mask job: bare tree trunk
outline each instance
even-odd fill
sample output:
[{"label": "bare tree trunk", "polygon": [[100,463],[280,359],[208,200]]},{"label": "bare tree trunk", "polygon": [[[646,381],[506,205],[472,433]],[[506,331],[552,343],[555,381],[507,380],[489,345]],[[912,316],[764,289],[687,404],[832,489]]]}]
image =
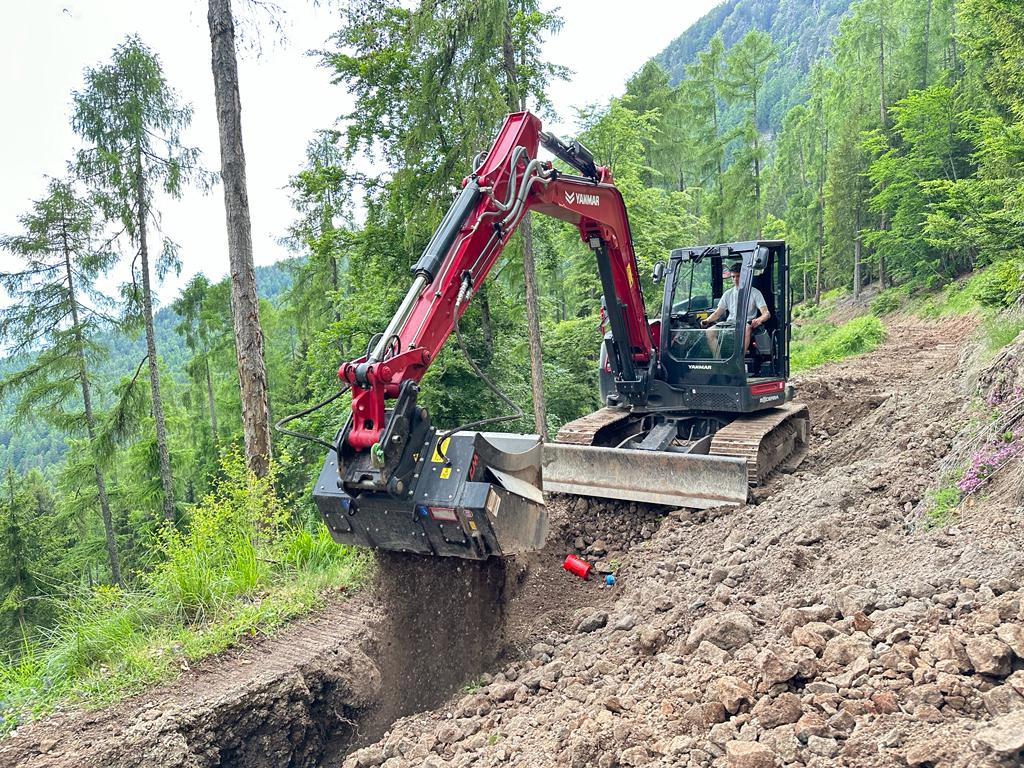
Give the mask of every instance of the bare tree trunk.
[{"label": "bare tree trunk", "polygon": [[215,446],[218,442],[218,434],[219,434],[216,414],[214,394],[212,384],[212,380],[208,357],[204,360],[206,383],[207,387],[208,407],[211,424],[212,437]]},{"label": "bare tree trunk", "polygon": [[754,170],[755,219],[756,223],[756,236],[759,240],[762,236],[761,205],[760,167],[759,146],[759,134],[757,124],[757,91],[755,87],[752,94],[753,114],[752,124],[754,133],[753,138]]},{"label": "bare tree trunk", "polygon": [[883,12],[881,4],[879,6],[878,26],[879,38],[879,72],[880,94],[880,117],[881,127],[884,131],[887,126],[887,110],[885,92],[885,57]]},{"label": "bare tree trunk", "polygon": [[[91,393],[84,351],[84,344],[78,311],[67,232],[63,231],[63,253],[73,328],[87,433],[91,449],[95,439],[95,418],[92,408]],[[119,585],[123,585],[120,569],[119,555],[112,521],[112,517],[103,474],[98,462],[94,462],[94,471],[104,530],[106,548],[113,581]]]},{"label": "bare tree trunk", "polygon": [[243,433],[248,467],[260,478],[268,474],[271,449],[267,379],[264,356],[264,341],[260,321],[252,248],[250,219],[241,128],[241,112],[231,0],[209,0],[208,19],[211,41],[213,73],[221,149],[221,174],[224,188],[231,280],[231,302],[241,399]]},{"label": "bare tree trunk", "polygon": [[536,432],[543,437],[547,437],[546,415],[539,319],[532,237],[532,227],[528,211],[521,221],[523,248],[523,264],[527,311],[528,335],[530,353],[534,419]]},{"label": "bare tree trunk", "polygon": [[485,349],[485,360],[488,365],[491,361],[493,356],[493,346],[494,342],[493,333],[493,326],[491,317],[488,293],[486,284],[481,284],[480,288],[477,294],[477,299],[480,307],[481,317],[481,328]]},{"label": "bare tree trunk", "polygon": [[932,7],[932,0],[926,0],[923,41],[923,67],[922,88],[927,88],[929,83],[929,59],[930,53],[929,49],[930,43],[930,19]]},{"label": "bare tree trunk", "polygon": [[162,504],[164,520],[173,522],[175,518],[174,496],[168,446],[166,424],[160,388],[157,352],[155,341],[146,221],[148,214],[146,204],[141,152],[137,156],[136,202],[139,219],[139,249],[143,287],[142,299],[152,406],[158,451],[159,471],[163,496]]},{"label": "bare tree trunk", "polygon": [[[521,221],[524,281],[527,310],[528,339],[531,361],[531,383],[535,429],[542,438],[547,437],[545,395],[544,390],[541,343],[531,220],[528,210]],[[517,80],[514,45],[510,24],[506,18],[503,33],[503,55],[507,88],[506,99],[509,110],[525,110],[526,100]]]},{"label": "bare tree trunk", "polygon": [[860,288],[863,284],[861,279],[860,270],[860,206],[858,205],[854,215],[854,225],[856,231],[853,237],[853,301],[860,299]]}]

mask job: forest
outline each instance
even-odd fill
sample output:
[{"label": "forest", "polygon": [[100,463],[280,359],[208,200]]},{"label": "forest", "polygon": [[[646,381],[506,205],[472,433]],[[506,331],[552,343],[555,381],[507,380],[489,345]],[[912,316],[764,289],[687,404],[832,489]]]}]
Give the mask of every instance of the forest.
[{"label": "forest", "polygon": [[[19,265],[0,276],[7,297],[0,311],[3,476],[0,482],[0,660],[0,715],[11,728],[23,706],[10,690],[34,690],[39,702],[70,693],[106,695],[115,649],[125,658],[114,674],[127,687],[165,675],[177,653],[201,657],[246,632],[262,631],[309,606],[326,583],[359,578],[366,560],[331,543],[308,496],[325,449],[314,443],[274,434],[269,466],[254,464],[246,436],[231,281],[197,276],[161,312],[153,312],[154,284],[179,266],[175,245],[157,234],[155,200],[173,200],[187,185],[212,185],[215,158],[201,158],[180,139],[191,115],[144,40],[130,36],[103,61],[87,65],[69,116],[79,146],[68,147],[69,175],[50,180],[46,196],[26,202],[18,231],[3,233],[0,245]],[[783,237],[791,248],[795,315],[809,317],[829,295],[865,304],[878,317],[919,296],[959,296],[969,273],[971,299],[983,307],[1005,308],[1020,301],[1024,263],[1024,9],[1014,0],[857,0],[846,4],[806,4],[822,23],[775,39],[766,31],[704,35],[696,52],[655,52],[616,98],[578,110],[576,137],[612,170],[627,205],[650,314],[659,311],[650,271],[675,246]],[[337,365],[358,356],[386,325],[407,288],[409,272],[481,150],[487,148],[506,113],[524,108],[551,117],[547,86],[573,74],[548,61],[563,20],[536,0],[408,2],[353,0],[338,4],[337,29],[317,55],[356,104],[335,126],[311,126],[307,159],[290,180],[295,222],[285,236],[295,257],[256,274],[270,421],[301,411],[338,391]],[[461,324],[471,357],[528,414],[539,412],[547,431],[596,408],[601,289],[592,254],[562,222],[537,216],[511,242]],[[423,379],[421,401],[446,428],[508,411],[450,343]],[[525,283],[535,274],[544,400],[534,402]],[[346,417],[344,396],[299,422],[303,431],[329,440]],[[110,296],[97,286],[114,263],[130,263],[131,280]],[[532,432],[535,420],[527,415],[502,429]],[[368,175],[366,157],[383,158],[387,171]]]}]

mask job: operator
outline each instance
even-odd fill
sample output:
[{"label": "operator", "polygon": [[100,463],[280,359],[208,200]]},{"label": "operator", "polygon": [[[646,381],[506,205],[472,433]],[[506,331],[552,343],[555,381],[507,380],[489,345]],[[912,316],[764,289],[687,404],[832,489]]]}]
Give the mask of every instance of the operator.
[{"label": "operator", "polygon": [[[713,355],[718,358],[720,350],[717,330],[710,326],[727,316],[731,320],[735,318],[739,296],[739,284],[741,269],[741,262],[731,264],[728,274],[733,282],[733,286],[725,291],[721,297],[715,310],[700,323],[706,330],[707,341]],[[744,355],[748,351],[753,330],[762,325],[771,317],[762,293],[755,287],[751,286],[746,316],[746,322],[744,338]]]}]

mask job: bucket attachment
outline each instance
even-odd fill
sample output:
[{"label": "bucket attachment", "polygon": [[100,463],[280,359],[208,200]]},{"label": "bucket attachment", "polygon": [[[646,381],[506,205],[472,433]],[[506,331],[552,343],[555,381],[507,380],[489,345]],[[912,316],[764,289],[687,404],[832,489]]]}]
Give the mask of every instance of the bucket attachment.
[{"label": "bucket attachment", "polygon": [[637,450],[556,443],[545,443],[543,477],[545,491],[696,508],[746,504],[748,496],[748,477],[746,460],[737,457],[701,455],[670,451]]},{"label": "bucket attachment", "polygon": [[513,555],[542,548],[547,532],[547,518],[541,487],[541,444],[536,436],[459,432],[439,442],[436,431],[429,428],[422,443],[407,445],[407,460],[398,463],[409,467],[404,479],[393,477],[384,488],[365,488],[351,481],[357,476],[365,478],[365,472],[338,466],[338,453],[332,452],[326,457],[313,496],[335,542],[386,550],[481,560],[493,556]]}]

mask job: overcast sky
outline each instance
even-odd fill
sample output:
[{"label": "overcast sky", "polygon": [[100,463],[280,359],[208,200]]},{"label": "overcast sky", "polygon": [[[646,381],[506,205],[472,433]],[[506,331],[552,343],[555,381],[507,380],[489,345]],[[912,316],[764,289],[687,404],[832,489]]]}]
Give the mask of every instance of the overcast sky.
[{"label": "overcast sky", "polygon": [[[193,123],[183,140],[202,149],[205,167],[219,170],[219,150],[204,2],[200,0],[3,0],[0,4],[0,101],[5,111],[0,126],[0,234],[18,232],[17,218],[45,191],[45,176],[60,176],[79,145],[69,126],[72,90],[81,89],[83,68],[106,63],[114,47],[134,32],[159,55],[168,82],[194,110]],[[338,25],[328,3],[315,4],[310,0],[276,0],[286,10],[284,42],[264,41],[262,54],[243,53],[240,70],[244,136],[256,264],[270,264],[288,255],[279,241],[294,218],[285,186],[303,162],[306,144],[318,129],[329,127],[352,106],[350,97],[306,51],[320,48]],[[568,136],[572,130],[573,108],[620,95],[629,76],[720,0],[636,0],[629,4],[583,0],[549,2],[549,7],[559,6],[565,23],[560,33],[544,43],[544,56],[575,71],[568,82],[553,84],[550,93],[561,122],[557,129]],[[162,205],[163,231],[181,246],[182,274],[169,277],[157,290],[164,302],[171,301],[190,276],[200,271],[217,280],[228,271],[222,190],[218,185],[206,196],[190,190],[183,200]],[[11,267],[11,257],[0,253],[0,270]]]}]

